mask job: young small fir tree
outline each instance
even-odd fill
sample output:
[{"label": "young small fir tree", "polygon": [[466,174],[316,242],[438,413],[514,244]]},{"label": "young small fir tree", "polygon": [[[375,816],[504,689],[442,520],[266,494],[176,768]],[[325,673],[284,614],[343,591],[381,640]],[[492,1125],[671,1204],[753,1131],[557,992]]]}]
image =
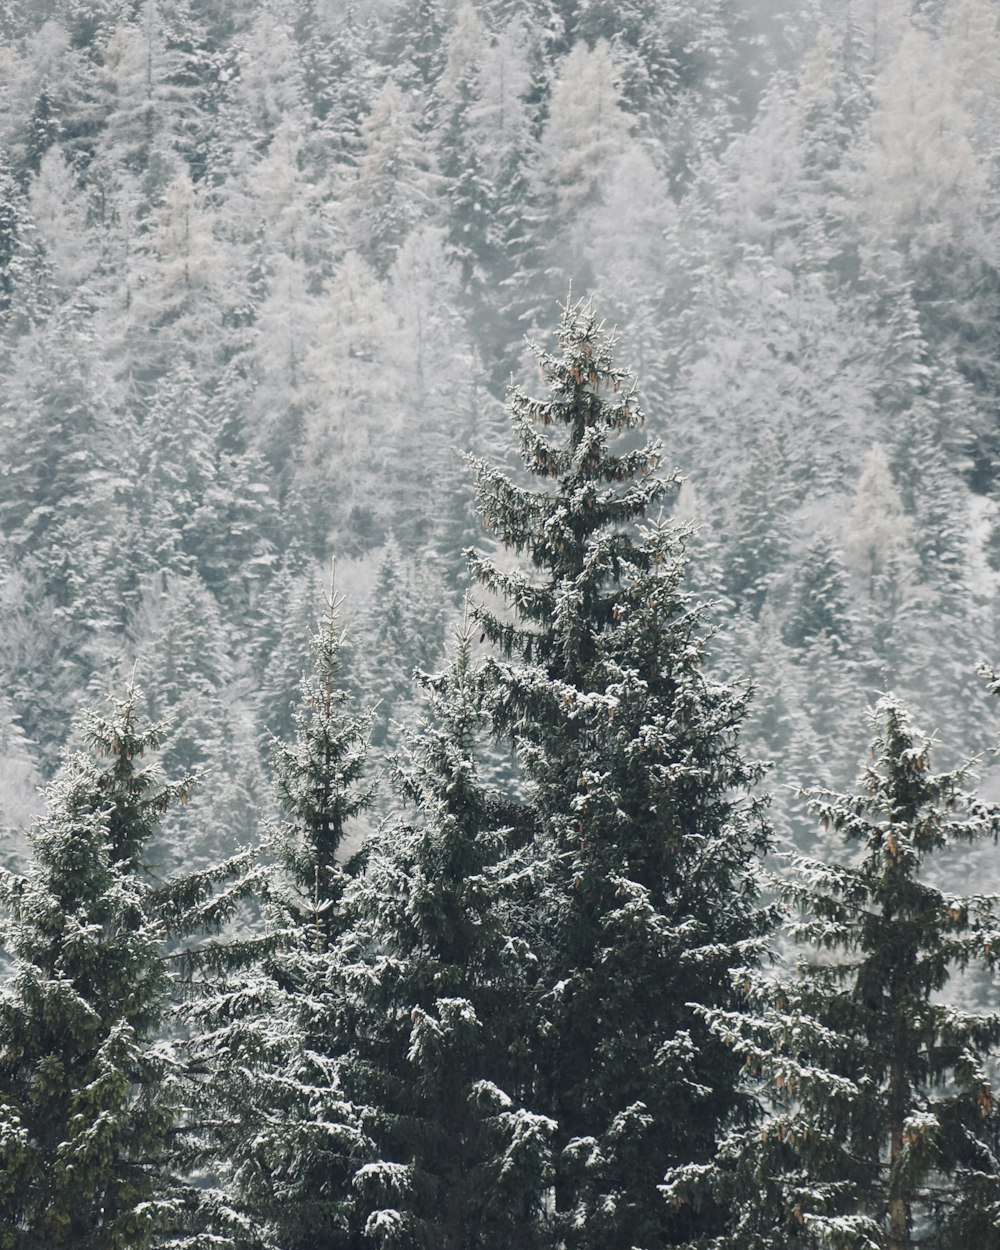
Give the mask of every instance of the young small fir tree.
[{"label": "young small fir tree", "polygon": [[662,1203],[656,1185],[671,1163],[712,1157],[716,1134],[742,1109],[737,1067],[699,1022],[689,1003],[731,1005],[728,963],[751,955],[769,921],[758,905],[754,859],[768,843],[758,807],[741,799],[760,775],[739,756],[738,734],[747,694],[710,681],[701,667],[704,632],[697,607],[683,589],[683,533],[669,525],[640,523],[664,493],[657,444],[638,445],[634,433],[643,421],[630,376],[612,363],[612,346],[589,306],[567,306],[558,333],[561,354],[538,353],[550,396],[538,401],[513,388],[509,407],[525,465],[536,477],[529,488],[480,461],[479,502],[486,526],[506,548],[525,553],[538,574],[507,570],[490,558],[471,554],[472,572],[508,609],[481,608],[482,629],[502,654],[486,668],[484,683],[496,733],[515,738],[536,818],[532,901],[542,934],[540,985],[533,998],[534,1099],[558,1123],[554,1226],[558,1245],[610,1249],[672,1244],[693,1231],[686,1211],[678,1216]]},{"label": "young small fir tree", "polygon": [[896,699],[886,695],[875,708],[872,758],[856,794],[818,793],[812,810],[858,852],[848,861],[825,863],[792,855],[792,876],[778,887],[792,914],[788,934],[806,947],[793,978],[740,971],[748,1001],[742,1011],[705,1011],[714,1031],[745,1065],[747,1080],[769,1112],[762,1126],[736,1131],[724,1141],[713,1164],[680,1166],[665,1177],[664,1195],[680,1207],[707,1201],[731,1212],[727,1231],[711,1243],[715,1250],[782,1250],[790,1245],[841,1250],[941,1250],[1000,1245],[1000,1117],[995,1109],[991,1057],[1000,1041],[1000,1012],[975,1014],[957,1007],[949,979],[981,961],[994,966],[1000,931],[995,897],[956,898],[928,881],[931,856],[1000,835],[1000,812],[964,790],[965,772],[931,773],[929,741],[916,732]]},{"label": "young small fir tree", "polygon": [[371,804],[374,786],[366,775],[372,715],[352,713],[340,670],[345,638],[339,624],[340,600],[331,592],[320,631],[312,637],[313,669],[303,677],[292,742],[274,741],[273,767],[278,801],[286,820],[267,829],[263,848],[271,862],[264,870],[258,897],[265,924],[265,935],[210,953],[207,984],[191,1008],[195,1056],[209,1076],[201,1095],[209,1126],[202,1157],[219,1170],[245,1230],[240,1245],[299,1250],[347,1245],[349,1185],[359,1157],[370,1154],[358,1111],[343,1096],[339,1072],[345,1040],[333,960],[335,944],[344,926],[342,899],[350,874],[341,861],[353,826]]}]

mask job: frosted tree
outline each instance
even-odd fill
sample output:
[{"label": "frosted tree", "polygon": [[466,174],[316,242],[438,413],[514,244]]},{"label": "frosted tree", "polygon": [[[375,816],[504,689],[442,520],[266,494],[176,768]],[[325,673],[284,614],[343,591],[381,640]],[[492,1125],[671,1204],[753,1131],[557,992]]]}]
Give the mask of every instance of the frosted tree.
[{"label": "frosted tree", "polygon": [[164,5],[155,0],[144,0],[133,20],[121,20],[103,46],[102,100],[104,117],[97,144],[98,154],[135,175],[145,175],[142,186],[147,195],[163,190],[163,173],[170,170],[170,161],[163,158],[171,153],[187,158],[196,154],[202,121],[196,85],[200,45],[187,5]]},{"label": "frosted tree", "polygon": [[6,694],[14,717],[36,747],[43,775],[50,775],[58,765],[60,751],[65,742],[67,719],[79,707],[84,680],[76,647],[78,640],[72,623],[47,591],[40,572],[14,559],[8,545],[0,558],[0,618],[4,622],[0,640],[0,662],[5,676]]},{"label": "frosted tree", "polygon": [[632,346],[631,366],[645,379],[646,394],[657,401],[661,397],[654,388],[656,378],[663,375],[662,303],[671,248],[665,239],[676,227],[676,211],[665,179],[649,154],[637,140],[629,139],[600,189],[600,203],[592,208],[586,219],[584,253],[590,271],[614,321]]},{"label": "frosted tree", "polygon": [[871,120],[873,143],[866,170],[870,185],[865,204],[885,237],[911,249],[918,261],[929,251],[951,247],[953,238],[964,238],[975,228],[985,187],[984,175],[970,141],[970,122],[937,44],[923,32],[908,31],[874,87],[876,104]]},{"label": "frosted tree", "polygon": [[[387,471],[386,461],[402,420],[405,379],[392,365],[391,345],[398,327],[385,291],[369,264],[353,251],[348,253],[334,272],[318,300],[316,346],[305,360],[307,405],[303,417],[303,439],[296,458],[297,486],[306,501],[306,522],[320,531],[316,536],[324,543],[335,519],[348,555],[377,544],[388,528],[387,507],[380,481]],[[338,481],[337,496],[331,496],[330,479]]]},{"label": "frosted tree", "polygon": [[150,211],[138,251],[139,282],[133,294],[132,326],[138,358],[132,368],[138,381],[154,380],[180,359],[188,361],[204,377],[222,347],[218,332],[221,311],[227,306],[226,293],[229,288],[225,251],[214,232],[214,214],[202,189],[195,185],[186,167],[181,167],[164,189],[161,199]]},{"label": "frosted tree", "polygon": [[399,67],[406,85],[418,90],[428,87],[440,77],[442,67],[446,5],[440,0],[396,0],[384,39],[383,54],[388,62]]},{"label": "frosted tree", "polygon": [[[328,346],[321,335],[331,320],[313,290],[314,276],[306,256],[290,256],[279,247],[261,264],[259,300],[252,327],[246,332],[247,346],[242,360],[251,380],[252,391],[247,400],[247,428],[254,445],[280,476],[288,478],[295,446],[301,439],[304,425],[310,420],[307,410],[317,396],[310,364],[319,353],[326,357]],[[328,410],[322,414],[328,418],[332,415]]]},{"label": "frosted tree", "polygon": [[226,605],[242,603],[267,573],[273,553],[269,536],[275,529],[276,505],[264,467],[253,453],[240,450],[242,430],[227,426],[215,395],[205,392],[187,363],[179,363],[157,382],[138,433],[138,478],[133,498],[146,519],[148,538],[144,551],[135,553],[132,575],[137,581],[143,573],[164,569],[179,573],[195,572]]},{"label": "frosted tree", "polygon": [[447,199],[449,241],[462,270],[463,291],[470,303],[481,352],[499,381],[505,381],[512,345],[520,341],[522,320],[537,298],[537,267],[540,261],[529,171],[536,149],[529,98],[541,75],[539,48],[533,31],[520,16],[513,16],[493,36],[484,31],[477,46],[463,51],[462,77],[459,81],[442,80],[444,90],[450,90],[448,122],[441,136],[441,170],[451,183]]},{"label": "frosted tree", "polygon": [[551,96],[548,118],[540,140],[536,177],[557,222],[568,234],[570,263],[578,265],[585,240],[576,224],[579,214],[599,199],[601,189],[634,123],[622,109],[616,69],[610,45],[601,38],[591,50],[584,41],[577,42],[559,64]]},{"label": "frosted tree", "polygon": [[59,20],[41,21],[35,30],[26,33],[23,40],[8,49],[3,99],[0,109],[9,157],[19,176],[24,177],[37,170],[44,154],[54,144],[64,147],[68,159],[89,156],[94,131],[101,121],[100,99],[92,79],[90,60],[85,49],[73,45],[68,31]]},{"label": "frosted tree", "polygon": [[[149,1247],[157,1233],[174,1229],[185,1196],[171,1175],[182,1106],[180,1057],[164,1038],[172,989],[164,957],[166,940],[189,932],[176,888],[154,889],[148,871],[151,843],[164,812],[187,797],[188,782],[165,782],[155,767],[140,762],[159,745],[159,730],[138,725],[137,692],[132,688],[107,717],[90,714],[84,723],[87,750],[68,755],[46,794],[47,807],[30,834],[33,858],[24,876],[0,872],[3,940],[13,959],[0,999],[0,1243],[12,1250],[112,1250]],[[191,883],[182,891],[190,901],[207,896],[201,884]],[[211,917],[212,905],[201,907],[201,920]]]},{"label": "frosted tree", "polygon": [[982,960],[992,968],[997,937],[997,899],[981,896],[958,898],[933,885],[932,860],[999,835],[1000,814],[965,789],[964,771],[936,774],[930,769],[930,746],[890,695],[875,710],[871,761],[855,793],[819,792],[812,811],[842,842],[841,858],[827,863],[792,855],[789,876],[777,885],[791,916],[787,930],[803,949],[793,978],[738,970],[733,977],[744,982],[745,1008],[708,1014],[713,1029],[745,1066],[748,1081],[767,1110],[763,1123],[728,1136],[712,1166],[677,1167],[665,1178],[664,1197],[681,1208],[707,1200],[729,1210],[728,1231],[711,1244],[719,1248],[807,1246],[886,1250],[992,1244],[1000,1227],[1000,1160],[990,1056],[1000,1039],[1000,1015],[964,1011],[943,995],[951,977]]},{"label": "frosted tree", "polygon": [[350,242],[382,274],[386,274],[399,246],[419,222],[431,215],[437,186],[437,176],[428,153],[419,138],[416,113],[419,100],[390,79],[378,94],[361,127],[361,147],[355,175],[345,188],[345,210]]},{"label": "frosted tree", "polygon": [[406,485],[393,511],[393,525],[411,550],[427,546],[448,559],[458,558],[460,548],[442,550],[445,542],[463,529],[466,509],[460,492],[445,488],[465,473],[457,446],[476,445],[486,401],[475,390],[473,380],[482,371],[458,309],[458,272],[447,251],[442,230],[424,226],[408,238],[400,248],[390,273],[387,295],[396,316],[396,330],[389,350],[403,380],[401,421],[394,442],[392,464],[406,465]]},{"label": "frosted tree", "polygon": [[869,597],[875,597],[884,579],[901,579],[911,571],[908,559],[911,529],[883,447],[877,443],[869,449],[857,488],[855,500],[848,522],[846,543]]},{"label": "frosted tree", "polygon": [[0,494],[0,507],[6,532],[16,544],[38,551],[42,548],[41,537],[55,529],[69,516],[109,507],[119,475],[123,473],[132,431],[120,408],[121,394],[87,331],[85,308],[72,304],[22,340],[16,360],[0,381],[0,447],[8,467]]},{"label": "frosted tree", "polygon": [[112,640],[121,623],[122,593],[129,577],[121,559],[127,530],[126,509],[134,450],[134,423],[121,407],[121,394],[89,332],[85,308],[74,302],[21,338],[16,359],[0,380],[0,452],[7,467],[0,488],[0,516],[13,556],[39,593],[46,597],[60,643],[62,677],[75,669],[76,680],[54,689],[55,669],[37,674],[37,689],[25,727],[36,740],[50,747],[50,713],[58,723],[58,746],[67,732],[65,710],[55,711],[60,702],[75,703],[83,682],[107,662],[116,649]]},{"label": "frosted tree", "polygon": [[347,1099],[340,1076],[342,1054],[349,1044],[332,950],[346,923],[342,901],[350,875],[341,862],[346,842],[373,798],[366,760],[371,715],[354,713],[344,686],[339,601],[331,594],[312,644],[312,666],[302,679],[291,740],[274,744],[273,768],[280,819],[266,829],[263,845],[271,865],[262,875],[257,892],[265,924],[265,934],[203,963],[207,976],[190,1014],[196,1065],[210,1075],[198,1098],[206,1119],[200,1160],[219,1171],[253,1245],[298,1250],[317,1245],[348,1246],[351,1177],[360,1160],[371,1156],[361,1110]]},{"label": "frosted tree", "polygon": [[827,535],[821,533],[811,544],[803,558],[793,582],[792,594],[784,630],[785,640],[792,646],[807,649],[817,640],[826,639],[835,654],[849,648],[854,627],[847,576],[841,556]]},{"label": "frosted tree", "polygon": [[511,736],[517,747],[537,824],[534,908],[541,923],[540,982],[532,1004],[537,1108],[557,1121],[554,1217],[559,1243],[573,1248],[671,1244],[691,1231],[687,1212],[675,1218],[656,1193],[661,1172],[672,1162],[710,1158],[716,1134],[740,1108],[736,1070],[698,1025],[688,1003],[729,1002],[728,964],[767,928],[766,914],[757,907],[754,858],[768,841],[757,807],[741,798],[760,776],[740,755],[737,738],[747,695],[709,680],[702,668],[703,633],[699,614],[684,589],[683,534],[665,523],[642,521],[664,496],[657,445],[636,441],[643,419],[631,377],[613,363],[612,344],[588,306],[564,309],[556,354],[536,350],[548,391],[538,400],[513,387],[508,408],[529,480],[524,486],[488,462],[478,464],[478,496],[484,523],[497,542],[525,556],[526,570],[472,554],[473,575],[493,597],[478,613],[485,634],[499,653],[483,674],[497,737]]},{"label": "frosted tree", "polygon": [[54,147],[43,156],[39,168],[30,185],[27,205],[39,239],[44,247],[47,264],[54,284],[65,295],[72,294],[78,286],[92,275],[99,259],[96,240],[87,225],[88,207],[75,172],[59,149]]},{"label": "frosted tree", "polygon": [[322,213],[323,202],[331,195],[329,186],[315,181],[307,160],[301,122],[295,115],[285,112],[266,150],[250,170],[247,180],[254,196],[267,251],[272,254],[278,250],[292,259],[299,259],[314,265],[326,263],[330,246],[330,228]]},{"label": "frosted tree", "polygon": [[870,82],[864,50],[860,43],[858,30],[850,13],[842,27],[835,32],[822,27],[804,62],[795,93],[795,104],[801,123],[805,165],[822,189],[834,198],[834,204],[826,206],[831,215],[839,215],[839,198],[845,191],[844,173],[850,162],[853,149],[870,114],[871,104]]},{"label": "frosted tree", "polygon": [[308,97],[332,166],[343,170],[353,165],[362,121],[370,105],[371,89],[378,70],[373,61],[372,45],[376,40],[377,24],[373,14],[351,3],[345,5],[338,0],[318,0],[306,15],[300,14],[300,28],[303,32],[301,55]]},{"label": "frosted tree", "polygon": [[18,186],[8,163],[5,159],[0,165],[0,310],[6,327],[9,321],[11,306],[15,292],[23,275],[24,258],[23,253],[23,235],[27,232],[29,219],[22,192]]},{"label": "frosted tree", "polygon": [[508,801],[481,779],[477,763],[486,721],[479,707],[477,671],[472,658],[473,628],[466,622],[444,674],[424,680],[425,719],[418,721],[396,766],[397,789],[406,806],[366,847],[367,870],[349,892],[347,907],[353,921],[338,956],[352,1041],[344,1079],[370,1111],[370,1131],[377,1149],[354,1176],[356,1220],[376,1246],[427,1245],[475,1248],[543,1245],[544,1200],[551,1178],[550,1138],[556,1125],[523,1103],[529,1065],[524,1045],[526,1002],[537,969],[515,883],[524,863],[509,859]]},{"label": "frosted tree", "polygon": [[456,9],[451,27],[442,41],[445,58],[445,63],[435,85],[446,107],[454,107],[460,103],[476,73],[478,62],[487,41],[487,30],[473,5],[469,3],[463,3]]},{"label": "frosted tree", "polygon": [[255,11],[253,23],[241,43],[240,71],[233,85],[233,98],[241,128],[249,123],[248,139],[261,146],[279,131],[282,126],[304,119],[304,86],[303,73],[291,21],[294,11],[282,15],[279,6],[269,6]]},{"label": "frosted tree", "polygon": [[[877,107],[872,119],[873,143],[866,163],[866,191],[858,224],[865,244],[865,268],[874,270],[876,284],[899,250],[923,335],[946,369],[953,359],[965,381],[971,383],[974,406],[974,447],[980,484],[993,481],[994,433],[988,414],[996,388],[996,215],[991,208],[991,186],[995,162],[976,122],[976,81],[989,94],[989,76],[970,81],[962,70],[964,56],[954,44],[955,33],[933,40],[925,31],[909,34],[875,86]],[[956,10],[944,22],[975,23],[973,14]],[[977,26],[988,49],[990,33],[980,21]]]},{"label": "frosted tree", "polygon": [[[796,274],[796,255],[768,255],[756,245],[741,245],[734,255],[717,255],[719,236],[714,214],[693,222],[686,211],[678,228],[678,252],[687,268],[704,246],[715,259],[692,274],[693,292],[678,292],[685,308],[680,352],[676,350],[677,378],[670,397],[677,432],[671,437],[690,462],[692,471],[711,472],[712,485],[726,511],[739,490],[756,443],[771,438],[781,446],[787,488],[799,499],[847,490],[855,466],[844,449],[870,432],[872,418],[870,342],[856,308],[816,273]],[[719,212],[728,198],[728,190],[720,188]],[[801,411],[810,411],[816,419],[804,424]]]},{"label": "frosted tree", "polygon": [[971,141],[981,157],[996,150],[997,135],[989,120],[1000,101],[1000,72],[997,67],[1000,54],[1000,25],[996,11],[982,0],[959,0],[947,9],[941,35],[942,55],[948,70],[952,73],[965,108],[972,118]]},{"label": "frosted tree", "polygon": [[867,652],[873,664],[872,680],[878,680],[876,666],[889,665],[896,681],[905,680],[896,665],[908,666],[908,654],[913,646],[909,630],[920,621],[927,627],[933,592],[919,583],[913,526],[896,484],[883,445],[875,443],[868,452],[845,528],[844,547],[853,579],[860,592],[858,617]]}]

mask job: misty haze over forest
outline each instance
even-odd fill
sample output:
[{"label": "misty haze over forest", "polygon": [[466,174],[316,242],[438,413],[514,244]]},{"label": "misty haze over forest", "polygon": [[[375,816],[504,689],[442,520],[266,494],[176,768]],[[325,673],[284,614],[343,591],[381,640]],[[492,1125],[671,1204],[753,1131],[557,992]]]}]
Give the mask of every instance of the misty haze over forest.
[{"label": "misty haze over forest", "polygon": [[674,511],[701,528],[689,544],[693,587],[718,606],[717,671],[756,682],[749,747],[775,763],[770,785],[846,781],[864,750],[863,708],[886,686],[898,690],[957,757],[991,747],[996,719],[975,668],[996,653],[997,133],[1000,51],[991,3],[905,4],[896,0],[780,5],[705,3],[122,4],[8,4],[2,14],[2,518],[0,818],[15,829],[26,822],[81,704],[137,672],[154,716],[172,719],[166,765],[207,773],[179,840],[207,855],[250,835],[270,790],[261,770],[270,732],[284,735],[332,555],[347,602],[351,683],[363,703],[381,700],[375,745],[392,745],[413,669],[437,664],[466,579],[461,548],[478,540],[471,476],[457,453],[504,447],[504,388],[525,375],[524,333],[546,340],[569,290],[594,296],[637,380],[649,430],[686,481]]},{"label": "misty haze over forest", "polygon": [[[323,932],[343,971],[395,950],[393,891],[434,876],[412,834],[440,794],[429,723],[478,743],[494,849],[454,878],[546,880],[534,905],[507,897],[481,924],[531,945],[504,907],[548,941],[571,810],[584,848],[587,770],[565,812],[547,788],[600,738],[579,727],[646,669],[650,605],[666,594],[664,648],[679,657],[663,699],[715,747],[666,745],[707,787],[691,805],[723,841],[716,908],[732,907],[724,980],[740,954],[756,987],[772,889],[755,875],[774,849],[824,858],[841,854],[848,791],[868,759],[914,763],[928,810],[961,811],[963,785],[997,799],[1000,548],[1000,11],[982,0],[0,0],[0,862],[17,878],[31,862],[28,831],[63,794],[67,751],[122,749],[92,718],[110,692],[139,724],[163,722],[162,738],[135,736],[169,779],[142,868],[158,884],[201,872],[202,903],[174,901],[165,931],[177,946],[198,929],[250,933],[281,892],[256,861],[337,881],[365,923]],[[304,716],[324,702],[344,720],[334,849],[303,858],[275,831],[306,816]],[[426,1234],[445,1250],[505,1244],[580,1250],[557,1162],[541,1234],[536,1177],[490,1234]],[[550,1130],[579,1164],[592,1130],[534,1072],[508,1112],[536,1146]],[[957,896],[1000,887],[994,826],[973,803],[967,842],[929,875]],[[696,1200],[684,1168],[712,1153],[703,1141],[621,1163],[682,1205]],[[582,695],[556,748],[531,700],[532,664]],[[570,515],[588,555],[622,603],[572,582],[557,536]],[[969,972],[951,998],[993,1010],[992,931],[982,918],[987,972]],[[576,611],[600,639],[601,688],[573,668]],[[557,403],[574,387],[607,426],[592,446]],[[642,1250],[685,1244],[699,1228],[635,1219]],[[928,1218],[889,1212],[879,1246],[907,1250]],[[505,987],[516,1004],[555,969],[538,953]],[[648,890],[637,842],[620,867],[636,909]],[[933,793],[923,732],[934,735],[934,767],[976,766]],[[197,1176],[242,1176],[231,1141]],[[308,1237],[269,1227],[267,1248],[306,1250]],[[614,1185],[586,1199],[593,1239]],[[320,975],[302,952],[280,991]],[[546,828],[563,855],[529,866]],[[704,1130],[716,1143],[735,1113],[729,1103]],[[573,464],[607,493],[569,490]],[[485,944],[468,964],[503,981]],[[710,1020],[729,1000],[690,989]],[[600,1250],[633,1249],[613,1220]],[[220,1004],[184,1029],[223,1029]],[[648,707],[635,739],[667,732]],[[745,1231],[712,1247],[771,1246]],[[619,533],[604,551],[593,508]],[[280,995],[260,1011],[301,1019]],[[822,822],[802,791],[828,791]],[[740,1033],[749,1070],[769,1064]],[[379,1016],[367,999],[344,1029]],[[996,1226],[961,1233],[997,1246]],[[343,866],[372,839],[368,867]],[[656,564],[671,592],[643,580]]]}]

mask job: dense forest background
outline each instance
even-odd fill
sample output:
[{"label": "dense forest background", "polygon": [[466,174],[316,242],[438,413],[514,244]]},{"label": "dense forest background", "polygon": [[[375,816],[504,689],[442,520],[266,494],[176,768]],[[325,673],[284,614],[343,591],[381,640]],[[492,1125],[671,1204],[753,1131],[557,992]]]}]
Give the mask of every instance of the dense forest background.
[{"label": "dense forest background", "polygon": [[[715,671],[757,683],[745,749],[770,760],[776,829],[807,847],[815,836],[786,785],[840,784],[854,776],[869,733],[861,710],[889,685],[942,737],[942,764],[993,745],[997,720],[976,665],[996,658],[1000,466],[1000,28],[993,0],[818,0],[788,6],[751,0],[368,0],[0,0],[0,822],[11,861],[80,709],[137,672],[152,714],[173,724],[162,751],[168,774],[202,773],[191,803],[169,818],[168,867],[207,865],[250,838],[272,801],[265,763],[272,734],[285,738],[333,557],[346,603],[346,673],[361,704],[378,703],[372,746],[385,758],[413,699],[411,671],[439,663],[467,581],[462,548],[481,542],[463,450],[510,458],[502,401],[511,374],[531,388],[523,335],[547,338],[568,295],[591,292],[638,379],[648,429],[686,481],[667,507],[692,525],[690,583],[715,608]],[[970,854],[968,874],[996,873]]]}]

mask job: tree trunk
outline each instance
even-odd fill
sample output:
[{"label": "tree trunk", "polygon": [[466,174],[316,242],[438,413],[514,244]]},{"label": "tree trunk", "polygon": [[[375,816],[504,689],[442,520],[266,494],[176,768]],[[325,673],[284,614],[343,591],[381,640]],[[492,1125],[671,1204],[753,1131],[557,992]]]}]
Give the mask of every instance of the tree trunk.
[{"label": "tree trunk", "polygon": [[906,1090],[901,1061],[896,1060],[890,1066],[888,1099],[890,1150],[890,1159],[888,1201],[888,1235],[887,1250],[911,1250],[909,1197],[902,1182],[896,1175],[897,1163],[903,1151],[904,1142],[903,1137],[905,1114]]}]

